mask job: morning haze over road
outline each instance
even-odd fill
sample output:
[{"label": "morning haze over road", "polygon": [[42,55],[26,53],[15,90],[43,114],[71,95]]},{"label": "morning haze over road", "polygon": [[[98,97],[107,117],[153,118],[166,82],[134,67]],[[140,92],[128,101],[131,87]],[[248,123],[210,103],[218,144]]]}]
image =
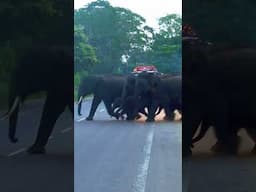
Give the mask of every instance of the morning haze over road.
[{"label": "morning haze over road", "polygon": [[[160,120],[152,123],[146,123],[142,120],[132,121],[115,120],[109,116],[106,112],[105,106],[101,103],[98,108],[93,121],[85,121],[85,118],[88,114],[88,110],[91,104],[91,98],[83,102],[84,107],[82,113],[82,118],[75,114],[75,192],[81,192],[85,191],[96,192],[100,191],[109,192],[154,192],[156,191],[167,192],[171,189],[174,191],[181,191],[181,127],[181,123],[178,121],[171,122],[161,121]],[[77,105],[74,110],[77,111]],[[160,114],[159,119],[161,118],[162,114]]]}]

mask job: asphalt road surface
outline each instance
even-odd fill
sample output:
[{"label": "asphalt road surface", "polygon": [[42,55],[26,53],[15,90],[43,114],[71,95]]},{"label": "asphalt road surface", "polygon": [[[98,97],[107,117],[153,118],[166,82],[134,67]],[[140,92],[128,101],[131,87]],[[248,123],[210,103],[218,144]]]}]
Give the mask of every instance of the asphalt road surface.
[{"label": "asphalt road surface", "polygon": [[164,114],[160,114],[157,118],[157,122],[151,123],[145,123],[143,118],[134,122],[129,122],[121,120],[116,120],[110,117],[106,112],[105,106],[101,103],[98,108],[93,121],[86,121],[85,118],[88,114],[91,102],[91,99],[83,103],[82,117],[75,116],[75,192],[160,192],[181,192],[182,181],[181,168],[181,123],[177,121],[171,122],[160,121]]},{"label": "asphalt road surface", "polygon": [[73,139],[74,135],[73,126],[73,120],[70,112],[66,110],[57,122],[56,126],[52,135],[46,148],[47,152],[45,155],[28,155],[25,151],[34,141],[41,116],[42,106],[45,100],[39,100],[26,103],[22,106],[17,129],[17,134],[19,141],[16,145],[9,142],[7,137],[8,121],[0,121],[0,176],[0,192],[21,192],[25,191],[44,192],[51,191],[72,192],[74,188],[74,144]]},{"label": "asphalt road surface", "polygon": [[216,140],[213,133],[213,130],[209,130],[205,138],[196,144],[194,149],[192,158],[183,160],[183,192],[251,192],[256,192],[256,184],[255,180],[256,176],[256,157],[249,152],[253,146],[253,142],[247,135],[244,130],[241,130],[239,134],[242,137],[242,141],[238,156],[217,156],[211,153],[209,149],[214,144]]}]

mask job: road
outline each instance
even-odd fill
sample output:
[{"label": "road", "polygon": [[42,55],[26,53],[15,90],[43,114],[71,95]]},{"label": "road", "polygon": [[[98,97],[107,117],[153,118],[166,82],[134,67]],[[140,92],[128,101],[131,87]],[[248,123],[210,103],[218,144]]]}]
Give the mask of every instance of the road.
[{"label": "road", "polygon": [[28,155],[25,151],[33,142],[35,138],[41,115],[42,107],[44,100],[38,100],[34,101],[28,102],[22,106],[17,129],[17,134],[19,141],[16,145],[9,142],[7,137],[8,121],[0,121],[0,171],[1,169],[0,176],[1,180],[0,191],[7,192],[13,192],[32,191],[39,192],[54,191],[69,192],[73,191],[74,185],[74,144],[73,139],[74,135],[73,126],[73,118],[68,110],[64,112],[57,122],[56,126],[47,146],[47,155]]},{"label": "road", "polygon": [[104,105],[100,104],[94,118],[94,121],[85,121],[84,119],[88,114],[88,110],[92,101],[90,99],[83,103],[82,117],[75,116],[75,192],[83,192],[87,191],[92,192],[168,192],[181,192],[181,187],[182,183],[181,176],[181,123],[177,121],[175,122],[165,122],[160,120],[163,115],[161,114],[157,118],[158,121],[153,123],[145,123],[142,118],[139,121],[129,122],[110,118],[105,109]]},{"label": "road", "polygon": [[204,138],[194,146],[196,147],[193,150],[193,154],[192,158],[183,160],[183,192],[227,192],[252,192],[256,191],[256,184],[255,180],[256,176],[256,157],[249,153],[253,146],[253,142],[246,134],[244,130],[241,130],[239,134],[242,138],[242,141],[238,156],[217,156],[211,153],[209,149],[215,142],[216,140],[213,133],[213,130],[210,130]]}]

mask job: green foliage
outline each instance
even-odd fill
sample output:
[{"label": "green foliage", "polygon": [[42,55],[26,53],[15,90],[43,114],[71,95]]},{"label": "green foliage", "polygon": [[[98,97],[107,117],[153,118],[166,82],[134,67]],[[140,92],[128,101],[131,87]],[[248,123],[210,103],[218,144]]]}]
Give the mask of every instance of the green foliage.
[{"label": "green foliage", "polygon": [[150,37],[148,34],[152,32],[151,28],[145,26],[145,19],[139,15],[129,10],[123,8],[117,7],[112,7],[107,1],[99,0],[89,4],[85,7],[75,11],[75,25],[79,25],[84,27],[84,33],[87,35],[89,44],[95,47],[97,57],[99,61],[99,64],[92,68],[93,72],[98,73],[116,73],[120,72],[120,66],[123,64],[121,59],[123,55],[130,55],[134,52],[143,50],[145,47],[149,47]]},{"label": "green foliage", "polygon": [[158,32],[154,32],[150,49],[145,50],[147,51],[137,52],[131,56],[130,60],[134,67],[138,63],[152,64],[156,66],[159,71],[166,73],[181,74],[181,16],[174,14],[170,14],[159,19],[159,26],[160,30]]},{"label": "green foliage", "polygon": [[93,48],[93,47],[88,44],[86,35],[83,32],[81,27],[75,26],[74,33],[74,56],[75,72],[82,71],[89,71],[92,67],[93,65],[97,63],[97,61],[94,49]]}]

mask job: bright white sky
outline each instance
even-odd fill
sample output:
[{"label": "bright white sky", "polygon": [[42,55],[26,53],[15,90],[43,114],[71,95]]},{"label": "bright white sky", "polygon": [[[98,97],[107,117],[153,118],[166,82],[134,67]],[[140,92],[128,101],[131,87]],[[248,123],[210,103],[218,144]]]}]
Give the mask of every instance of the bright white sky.
[{"label": "bright white sky", "polygon": [[[168,15],[166,14],[171,14],[173,13],[181,15],[182,13],[182,0],[108,0],[112,6],[117,7],[121,7],[129,9],[133,12],[134,12],[140,15],[146,19],[147,26],[148,25],[156,29],[158,25],[157,19],[161,17]],[[95,1],[93,0],[74,0],[74,8],[77,9],[81,8],[89,3]]]}]

